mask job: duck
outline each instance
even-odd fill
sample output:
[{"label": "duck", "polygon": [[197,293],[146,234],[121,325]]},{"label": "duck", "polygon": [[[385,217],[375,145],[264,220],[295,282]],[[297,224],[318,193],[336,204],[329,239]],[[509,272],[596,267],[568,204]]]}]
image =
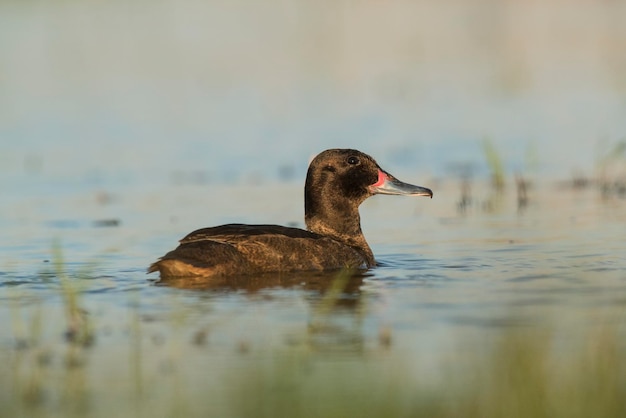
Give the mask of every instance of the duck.
[{"label": "duck", "polygon": [[190,233],[180,240],[178,247],[166,254],[149,266],[148,273],[159,272],[161,278],[243,276],[276,273],[351,269],[366,270],[376,266],[375,257],[362,232],[360,221],[359,207],[368,197],[378,194],[434,197],[431,189],[402,182],[388,172],[382,169],[372,157],[355,149],[328,149],[315,156],[308,167],[304,190],[304,217],[306,229],[266,224],[252,225],[235,223],[199,229]]}]

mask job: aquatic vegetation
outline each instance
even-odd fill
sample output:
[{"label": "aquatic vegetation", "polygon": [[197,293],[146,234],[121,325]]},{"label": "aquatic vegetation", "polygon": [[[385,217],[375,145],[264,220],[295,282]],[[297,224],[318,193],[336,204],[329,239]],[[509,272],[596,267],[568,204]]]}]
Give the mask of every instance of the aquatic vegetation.
[{"label": "aquatic vegetation", "polygon": [[616,196],[621,197],[626,197],[626,140],[622,140],[609,145],[607,149],[601,152],[596,162],[596,168],[597,184],[604,197]]},{"label": "aquatic vegetation", "polygon": [[612,325],[595,329],[587,329],[579,333],[571,329],[564,331],[554,328],[543,330],[520,330],[504,332],[496,336],[487,356],[468,368],[465,379],[469,386],[458,390],[461,400],[463,415],[487,417],[506,416],[531,417],[544,416],[581,417],[592,416],[617,417],[626,413],[626,405],[618,399],[626,393],[626,368],[624,338],[619,326]]},{"label": "aquatic vegetation", "polygon": [[491,184],[495,191],[499,193],[503,191],[506,185],[504,165],[501,157],[492,141],[487,138],[483,140],[483,150],[486,161],[490,171],[491,179]]},{"label": "aquatic vegetation", "polygon": [[[382,351],[371,352],[358,362],[330,360],[309,353],[283,352],[259,362],[247,362],[249,373],[234,377],[238,382],[232,400],[237,416],[275,416],[283,411],[290,411],[290,416],[307,417],[319,416],[332,417],[349,416],[502,417],[580,417],[591,416],[618,417],[626,413],[626,406],[621,399],[626,393],[626,368],[624,336],[617,327],[609,326],[598,330],[589,329],[575,336],[562,334],[555,328],[540,330],[515,329],[498,331],[484,342],[466,341],[455,349],[446,348],[439,364],[433,365],[434,370],[412,370],[404,366],[411,361],[407,353],[399,356]],[[234,399],[247,399],[238,404]]]},{"label": "aquatic vegetation", "polygon": [[53,264],[57,279],[59,280],[61,294],[63,298],[67,323],[67,329],[65,333],[65,337],[69,342],[86,347],[92,344],[94,339],[94,334],[92,325],[87,312],[80,304],[79,298],[80,290],[77,282],[68,277],[66,271],[61,246],[59,242],[55,241],[52,246]]},{"label": "aquatic vegetation", "polygon": [[[480,199],[475,198],[472,193],[472,183],[469,169],[470,165],[466,164],[460,171],[460,197],[457,203],[457,212],[464,214],[475,205],[479,206],[484,212],[493,212],[502,206],[503,195],[505,191],[507,183],[506,174],[504,167],[504,162],[493,142],[489,137],[482,140],[482,149],[486,165],[489,172],[489,194],[486,198]],[[522,209],[528,203],[528,181],[519,173],[515,178],[515,183],[517,187],[517,195],[518,209]]]},{"label": "aquatic vegetation", "polygon": [[[284,342],[234,339],[226,346],[214,343],[204,335],[201,344],[197,344],[197,332],[208,332],[207,323],[189,327],[193,321],[186,306],[178,306],[163,320],[142,317],[138,300],[131,298],[123,324],[118,322],[112,332],[122,334],[109,342],[104,337],[88,348],[74,339],[61,345],[45,339],[41,329],[51,326],[38,306],[31,307],[29,345],[0,349],[0,360],[12,372],[0,374],[0,384],[8,390],[0,396],[0,416],[46,416],[51,408],[63,417],[138,416],[170,416],[177,413],[192,416],[273,417],[287,414],[293,417],[393,416],[398,417],[586,417],[590,416],[621,417],[626,413],[626,335],[623,317],[606,317],[603,326],[580,326],[562,318],[547,318],[543,326],[497,327],[469,335],[451,336],[451,344],[441,347],[436,361],[429,364],[416,362],[415,353],[394,342],[394,333],[403,334],[403,329],[386,328],[382,336],[362,336],[358,345],[349,339],[320,340],[320,334],[334,335],[335,320],[342,318],[340,301],[351,296],[342,292],[349,278],[349,272],[341,272],[315,305],[308,327],[303,328],[301,338],[293,335]],[[97,335],[110,326],[91,322],[89,330]],[[351,317],[355,330],[362,327],[358,309]],[[79,309],[80,302],[68,296],[66,309]],[[81,350],[74,362],[66,361]],[[350,330],[339,329],[339,334],[348,335]],[[165,336],[157,341],[155,331]]]}]

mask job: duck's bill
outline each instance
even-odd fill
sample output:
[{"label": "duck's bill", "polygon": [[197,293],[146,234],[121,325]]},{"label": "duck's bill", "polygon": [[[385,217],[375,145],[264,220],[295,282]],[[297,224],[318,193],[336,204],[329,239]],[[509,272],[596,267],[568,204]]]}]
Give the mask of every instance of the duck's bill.
[{"label": "duck's bill", "polygon": [[379,169],[378,181],[374,184],[369,186],[370,191],[375,194],[403,195],[420,196],[428,196],[432,198],[433,192],[427,188],[402,182],[391,175]]}]

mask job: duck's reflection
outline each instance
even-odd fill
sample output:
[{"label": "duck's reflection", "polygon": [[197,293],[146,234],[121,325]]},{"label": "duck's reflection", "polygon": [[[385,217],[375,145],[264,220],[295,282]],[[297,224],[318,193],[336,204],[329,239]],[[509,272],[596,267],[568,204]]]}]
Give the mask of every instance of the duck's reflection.
[{"label": "duck's reflection", "polygon": [[154,284],[158,286],[166,286],[181,289],[215,291],[220,292],[243,292],[254,294],[260,291],[274,288],[293,289],[301,289],[305,291],[315,291],[323,295],[330,290],[337,294],[338,298],[337,302],[358,302],[358,297],[364,278],[368,276],[365,272],[358,270],[341,270],[326,272],[308,272],[274,273],[221,277],[200,277],[196,276],[188,277],[162,278]]},{"label": "duck's reflection", "polygon": [[370,276],[362,271],[343,270],[331,272],[303,272],[217,278],[208,278],[194,277],[161,279],[155,285],[205,292],[211,292],[213,296],[222,294],[241,293],[258,303],[260,295],[271,298],[271,291],[285,289],[296,290],[299,298],[307,303],[309,315],[303,325],[303,333],[299,343],[305,343],[311,348],[317,350],[339,350],[362,351],[365,345],[365,337],[363,327],[363,319],[365,315],[365,304],[362,289],[365,279]]}]

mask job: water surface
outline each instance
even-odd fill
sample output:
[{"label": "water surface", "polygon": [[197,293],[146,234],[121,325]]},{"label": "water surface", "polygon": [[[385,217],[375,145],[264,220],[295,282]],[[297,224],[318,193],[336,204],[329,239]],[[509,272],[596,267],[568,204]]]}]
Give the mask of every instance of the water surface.
[{"label": "water surface", "polygon": [[[166,185],[154,191],[121,187],[107,199],[91,192],[68,193],[62,201],[56,196],[33,198],[32,212],[18,214],[13,207],[3,209],[4,229],[0,319],[6,324],[0,337],[3,374],[19,391],[32,380],[43,387],[34,404],[80,407],[94,416],[101,416],[108,401],[122,397],[121,412],[133,404],[144,413],[159,413],[159,407],[192,412],[206,411],[228,415],[242,413],[229,397],[248,394],[251,378],[261,385],[288,385],[274,394],[324,379],[324,374],[343,369],[342,382],[352,386],[360,368],[373,376],[394,376],[410,386],[427,381],[433,385],[447,375],[440,367],[464,369],[467,355],[478,355],[492,346],[486,342],[506,332],[548,331],[560,339],[574,338],[582,330],[616,325],[623,332],[626,286],[623,231],[625,220],[624,200],[603,197],[597,190],[565,188],[547,183],[532,187],[527,205],[519,208],[514,189],[495,194],[488,184],[475,184],[476,196],[462,212],[459,208],[460,186],[454,181],[425,182],[435,190],[434,199],[376,196],[362,206],[362,224],[380,266],[354,278],[333,274],[288,274],[220,281],[180,280],[163,282],[145,274],[146,267],[192,228],[234,221],[301,225],[301,186],[294,183],[219,186],[203,185],[186,186]],[[89,342],[77,341],[71,333],[76,321],[68,317],[68,285],[77,290],[77,307],[89,325]],[[215,402],[203,403],[207,392]],[[155,407],[142,402],[159,399]]]}]

